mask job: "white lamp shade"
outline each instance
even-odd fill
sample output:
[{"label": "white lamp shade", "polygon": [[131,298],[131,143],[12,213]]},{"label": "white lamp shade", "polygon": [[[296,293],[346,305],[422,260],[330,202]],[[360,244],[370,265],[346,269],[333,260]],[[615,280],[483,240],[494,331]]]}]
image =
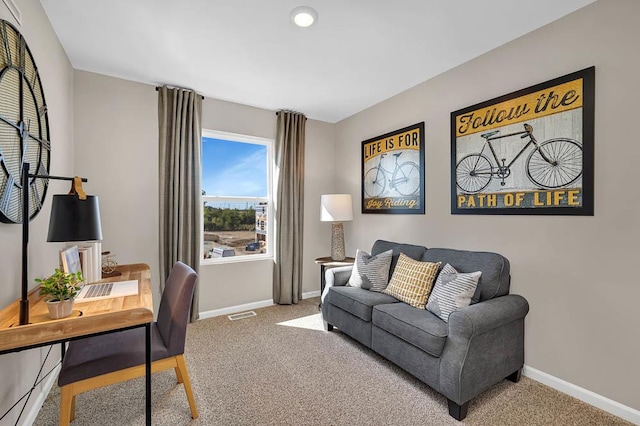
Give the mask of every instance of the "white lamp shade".
[{"label": "white lamp shade", "polygon": [[350,194],[328,194],[324,195],[321,195],[321,221],[328,222],[340,222],[353,220],[352,198]]}]

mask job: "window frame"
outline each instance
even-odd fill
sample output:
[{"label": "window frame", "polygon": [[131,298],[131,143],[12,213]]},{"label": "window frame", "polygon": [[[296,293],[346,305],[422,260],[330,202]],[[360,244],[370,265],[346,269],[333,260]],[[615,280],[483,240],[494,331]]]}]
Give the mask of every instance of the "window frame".
[{"label": "window frame", "polygon": [[[266,253],[263,253],[204,259],[204,220],[201,220],[200,243],[200,265],[222,264],[273,259],[274,241],[273,219],[274,217],[273,180],[274,166],[274,140],[267,138],[206,129],[202,129],[201,144],[203,143],[202,138],[210,138],[243,143],[247,143],[266,146],[267,150],[266,168],[267,172],[267,197],[261,197],[229,196],[209,195],[200,195],[200,217],[204,218],[204,202],[213,202],[217,203],[224,202],[236,203],[241,202],[267,202],[267,236]],[[202,172],[205,165],[201,165],[200,180],[202,184]]]}]

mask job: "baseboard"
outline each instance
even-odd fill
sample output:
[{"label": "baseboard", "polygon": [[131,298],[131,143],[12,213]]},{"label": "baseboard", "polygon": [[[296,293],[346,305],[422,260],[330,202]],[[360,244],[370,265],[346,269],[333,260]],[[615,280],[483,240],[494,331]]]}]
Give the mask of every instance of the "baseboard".
[{"label": "baseboard", "polygon": [[58,364],[45,381],[42,382],[42,391],[38,395],[33,404],[31,408],[26,414],[23,421],[22,426],[28,426],[32,425],[35,421],[48,395],[56,381],[61,367]]},{"label": "baseboard", "polygon": [[311,298],[316,297],[320,297],[321,294],[320,291],[313,291],[311,292],[303,293],[302,296],[303,299]]},{"label": "baseboard", "polygon": [[627,406],[583,388],[541,371],[525,365],[523,369],[523,374],[528,377],[566,394],[576,398],[586,403],[601,409],[630,422],[640,426],[640,411]]},{"label": "baseboard", "polygon": [[[220,316],[227,315],[239,312],[271,306],[273,305],[273,300],[264,300],[262,301],[253,302],[214,310],[204,311],[199,313],[199,319],[205,319]],[[302,299],[305,299],[320,296],[320,291],[313,291],[302,294]]]}]

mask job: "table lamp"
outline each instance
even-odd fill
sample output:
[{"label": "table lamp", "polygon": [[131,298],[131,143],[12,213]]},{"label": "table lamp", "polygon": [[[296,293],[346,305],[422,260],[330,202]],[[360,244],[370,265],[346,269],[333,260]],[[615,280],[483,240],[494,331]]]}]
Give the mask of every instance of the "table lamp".
[{"label": "table lamp", "polygon": [[64,195],[54,195],[53,199],[47,241],[52,242],[89,241],[98,241],[102,240],[101,224],[98,197],[90,195],[85,195],[84,198],[78,193],[74,194],[70,194]]},{"label": "table lamp", "polygon": [[23,211],[22,224],[23,230],[22,253],[22,297],[20,303],[20,325],[25,325],[29,323],[28,276],[29,208],[29,178],[35,179],[62,180],[72,181],[71,191],[65,195],[54,195],[51,214],[47,241],[52,242],[83,241],[102,240],[102,234],[98,198],[94,196],[89,196],[84,193],[82,185],[87,179],[76,177],[65,177],[33,174],[29,174],[29,163],[24,163],[22,169],[23,201]]},{"label": "table lamp", "polygon": [[352,198],[350,194],[327,194],[321,196],[321,221],[326,222],[332,222],[332,232],[331,255],[332,260],[340,261],[345,259],[345,250],[343,226],[342,222],[353,220]]}]

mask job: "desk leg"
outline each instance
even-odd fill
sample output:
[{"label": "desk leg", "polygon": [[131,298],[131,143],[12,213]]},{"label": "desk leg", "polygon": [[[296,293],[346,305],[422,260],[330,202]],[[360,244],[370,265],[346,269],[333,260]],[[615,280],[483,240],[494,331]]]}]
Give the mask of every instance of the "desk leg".
[{"label": "desk leg", "polygon": [[146,387],[146,425],[151,426],[151,324],[145,324],[145,351],[146,351],[145,355]]}]

